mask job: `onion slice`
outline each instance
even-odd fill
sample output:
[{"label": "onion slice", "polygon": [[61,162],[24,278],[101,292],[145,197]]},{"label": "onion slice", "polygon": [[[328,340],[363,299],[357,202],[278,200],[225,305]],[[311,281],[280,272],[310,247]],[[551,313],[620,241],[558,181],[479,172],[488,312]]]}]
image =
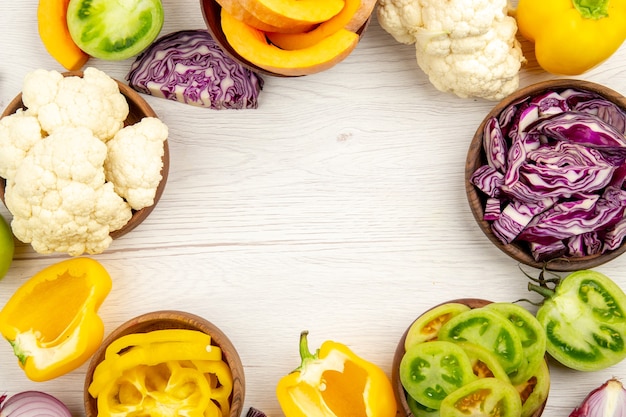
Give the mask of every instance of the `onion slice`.
[{"label": "onion slice", "polygon": [[6,395],[0,396],[0,417],[72,417],[71,413],[64,403],[52,395],[39,391],[25,391],[11,396],[7,400]]},{"label": "onion slice", "polygon": [[626,417],[626,391],[620,381],[614,378],[611,378],[599,387],[591,391],[583,401],[580,406],[573,410],[569,417]]}]

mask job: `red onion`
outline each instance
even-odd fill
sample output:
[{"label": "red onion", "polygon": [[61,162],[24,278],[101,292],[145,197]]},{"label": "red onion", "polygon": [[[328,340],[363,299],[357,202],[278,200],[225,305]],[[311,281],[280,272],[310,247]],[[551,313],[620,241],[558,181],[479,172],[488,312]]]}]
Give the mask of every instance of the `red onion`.
[{"label": "red onion", "polygon": [[70,412],[65,404],[52,395],[38,391],[25,391],[14,395],[7,399],[5,395],[0,396],[0,417],[72,417]]},{"label": "red onion", "polygon": [[612,378],[599,387],[590,392],[581,405],[573,410],[569,417],[626,417],[626,391],[619,380]]}]

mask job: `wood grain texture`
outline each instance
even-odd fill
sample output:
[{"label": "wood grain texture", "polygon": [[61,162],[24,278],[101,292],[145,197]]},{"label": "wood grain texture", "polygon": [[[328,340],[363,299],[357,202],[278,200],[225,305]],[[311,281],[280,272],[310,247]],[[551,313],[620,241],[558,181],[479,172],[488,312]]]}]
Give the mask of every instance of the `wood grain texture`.
[{"label": "wood grain texture", "polygon": [[[327,339],[338,340],[391,375],[393,356],[399,339],[414,318],[436,303],[458,298],[482,298],[501,302],[531,297],[517,262],[497,249],[477,226],[468,204],[465,186],[465,161],[475,130],[496,103],[462,99],[436,91],[416,65],[414,46],[398,44],[373,19],[355,51],[343,62],[323,73],[297,78],[267,77],[257,110],[213,111],[143,95],[169,129],[170,168],[167,185],[154,211],[130,233],[114,241],[108,251],[96,257],[111,273],[114,287],[100,309],[107,334],[131,318],[147,312],[167,309],[188,311],[217,324],[236,347],[244,366],[246,391],[243,412],[253,405],[273,417],[283,416],[274,392],[277,381],[299,365],[298,340],[301,330],[309,329],[309,344],[313,350]],[[38,68],[63,70],[47,53],[36,33],[36,0],[0,3],[0,105],[3,109],[19,92],[26,72]],[[8,343],[0,343],[0,387],[9,394],[35,388],[55,395],[68,404],[74,416],[84,416],[83,388],[87,365],[54,381],[34,384],[22,373]],[[567,416],[591,389],[613,376],[626,375],[626,363],[592,374],[569,371],[551,363],[552,386],[544,417]],[[64,255],[37,256],[28,245],[17,243],[14,264],[0,284],[0,306],[4,304],[21,283]],[[165,19],[162,33],[206,27],[198,0],[163,0]],[[625,46],[605,63],[582,77],[626,94]],[[622,255],[597,268],[626,288],[626,259]],[[124,81],[132,61],[115,62],[92,60],[88,62],[117,79]],[[539,70],[531,54],[521,74],[521,87],[555,77]],[[0,204],[0,215],[11,218]]]}]

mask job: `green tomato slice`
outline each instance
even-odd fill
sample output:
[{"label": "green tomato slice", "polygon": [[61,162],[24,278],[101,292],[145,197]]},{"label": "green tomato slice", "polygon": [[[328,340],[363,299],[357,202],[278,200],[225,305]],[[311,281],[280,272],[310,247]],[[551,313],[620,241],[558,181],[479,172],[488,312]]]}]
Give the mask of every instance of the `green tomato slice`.
[{"label": "green tomato slice", "polygon": [[431,409],[438,409],[441,403],[451,392],[476,379],[471,367],[469,358],[463,349],[454,343],[443,341],[432,341],[415,345],[406,351],[399,366],[399,372],[400,380],[406,392],[418,402]]},{"label": "green tomato slice", "polygon": [[471,310],[469,306],[459,303],[446,303],[435,307],[427,311],[416,319],[409,328],[405,341],[405,350],[408,350],[412,345],[436,339],[441,326],[451,318],[463,312]]},{"label": "green tomato slice", "polygon": [[517,304],[501,302],[503,303],[492,303],[482,307],[494,311],[504,317],[513,324],[515,329],[521,340],[523,353],[523,358],[518,368],[509,374],[510,379],[513,384],[523,383],[530,378],[545,359],[546,345],[546,335],[545,331],[535,316],[523,307]]},{"label": "green tomato slice", "polygon": [[79,48],[93,57],[105,60],[123,60],[137,55],[149,46],[157,37],[163,25],[164,17],[161,0],[70,0],[67,12],[67,22],[70,35]]},{"label": "green tomato slice", "polygon": [[573,272],[561,281],[550,298],[546,299],[537,312],[537,318],[545,330],[547,338],[547,352],[557,361],[569,368],[582,371],[595,371],[604,369],[620,362],[626,357],[626,295],[620,287],[608,277],[598,272],[587,270]]},{"label": "green tomato slice", "polygon": [[420,403],[408,394],[406,398],[408,406],[410,410],[414,417],[439,417],[439,410],[429,408]]},{"label": "green tomato slice", "polygon": [[495,354],[482,346],[468,342],[457,342],[457,344],[465,351],[469,358],[472,365],[473,372],[478,378],[493,377],[500,379],[506,382],[511,382]]},{"label": "green tomato slice", "polygon": [[440,417],[449,417],[486,416],[511,417],[519,417],[521,413],[522,407],[520,397],[514,386],[495,378],[481,378],[467,384],[452,393],[442,401],[440,409]]},{"label": "green tomato slice", "polygon": [[526,381],[520,384],[514,385],[519,394],[522,402],[522,408],[521,417],[531,417],[539,408],[543,406],[548,397],[550,385],[550,374],[547,362],[543,360],[532,376]]},{"label": "green tomato slice", "polygon": [[523,358],[523,352],[521,340],[513,324],[501,315],[493,311],[483,308],[476,308],[460,314],[452,318],[442,326],[439,332],[439,340],[454,342],[467,341],[482,346],[495,354],[507,375],[517,369]]}]

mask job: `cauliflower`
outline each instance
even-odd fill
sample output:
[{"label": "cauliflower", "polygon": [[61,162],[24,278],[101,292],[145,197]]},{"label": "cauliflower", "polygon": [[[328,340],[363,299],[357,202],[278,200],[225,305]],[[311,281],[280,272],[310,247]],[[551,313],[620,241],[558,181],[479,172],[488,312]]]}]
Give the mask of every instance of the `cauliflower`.
[{"label": "cauliflower", "polygon": [[86,252],[91,254],[103,252],[111,243],[110,233],[124,226],[132,216],[131,208],[114,190],[113,185],[105,181],[104,162],[107,152],[106,145],[85,127],[60,127],[53,133],[36,143],[18,167],[14,179],[7,182],[5,200],[8,208],[13,215],[11,226],[16,237],[26,243],[30,243],[38,253],[66,252],[73,256]]},{"label": "cauliflower", "polygon": [[154,204],[157,188],[162,179],[161,171],[168,129],[159,119],[148,117],[131,126],[123,127],[130,110],[126,98],[120,92],[116,81],[95,68],[86,68],[83,77],[73,76],[64,77],[56,71],[36,70],[25,76],[22,99],[25,108],[0,119],[0,175],[6,180],[4,200],[13,217],[11,224],[15,237],[25,243],[30,243],[37,253],[65,252],[73,256],[102,253],[112,242],[111,233],[124,227],[133,216],[133,208],[138,210]]},{"label": "cauliflower", "polygon": [[20,110],[18,112],[0,119],[0,176],[6,179],[12,179],[15,175],[15,171],[26,155],[33,146],[42,139],[43,135],[38,119],[34,116],[27,112]]},{"label": "cauliflower", "polygon": [[476,97],[491,100],[499,100],[515,91],[519,86],[519,73],[521,66],[525,61],[520,44],[516,39],[517,25],[514,18],[508,15],[508,0],[450,0],[443,2],[439,0],[380,0],[377,15],[380,25],[399,42],[407,44],[415,44],[417,64],[428,76],[431,83],[440,91],[453,93],[462,98]]},{"label": "cauliflower", "polygon": [[113,137],[123,126],[129,112],[129,107],[125,98],[120,92],[116,81],[103,72],[93,67],[85,68],[83,77],[74,76],[66,77],[56,71],[49,71],[38,69],[26,75],[22,95],[22,101],[32,114],[37,117],[44,131],[50,134],[60,127],[67,126],[83,126],[88,128],[101,140],[106,141]]},{"label": "cauliflower", "polygon": [[153,205],[157,188],[162,178],[161,172],[164,149],[163,142],[168,138],[168,127],[157,118],[146,117],[136,124],[122,128],[107,144],[108,152],[104,165],[106,178],[114,185],[115,191],[127,201],[133,209],[138,210]]}]

